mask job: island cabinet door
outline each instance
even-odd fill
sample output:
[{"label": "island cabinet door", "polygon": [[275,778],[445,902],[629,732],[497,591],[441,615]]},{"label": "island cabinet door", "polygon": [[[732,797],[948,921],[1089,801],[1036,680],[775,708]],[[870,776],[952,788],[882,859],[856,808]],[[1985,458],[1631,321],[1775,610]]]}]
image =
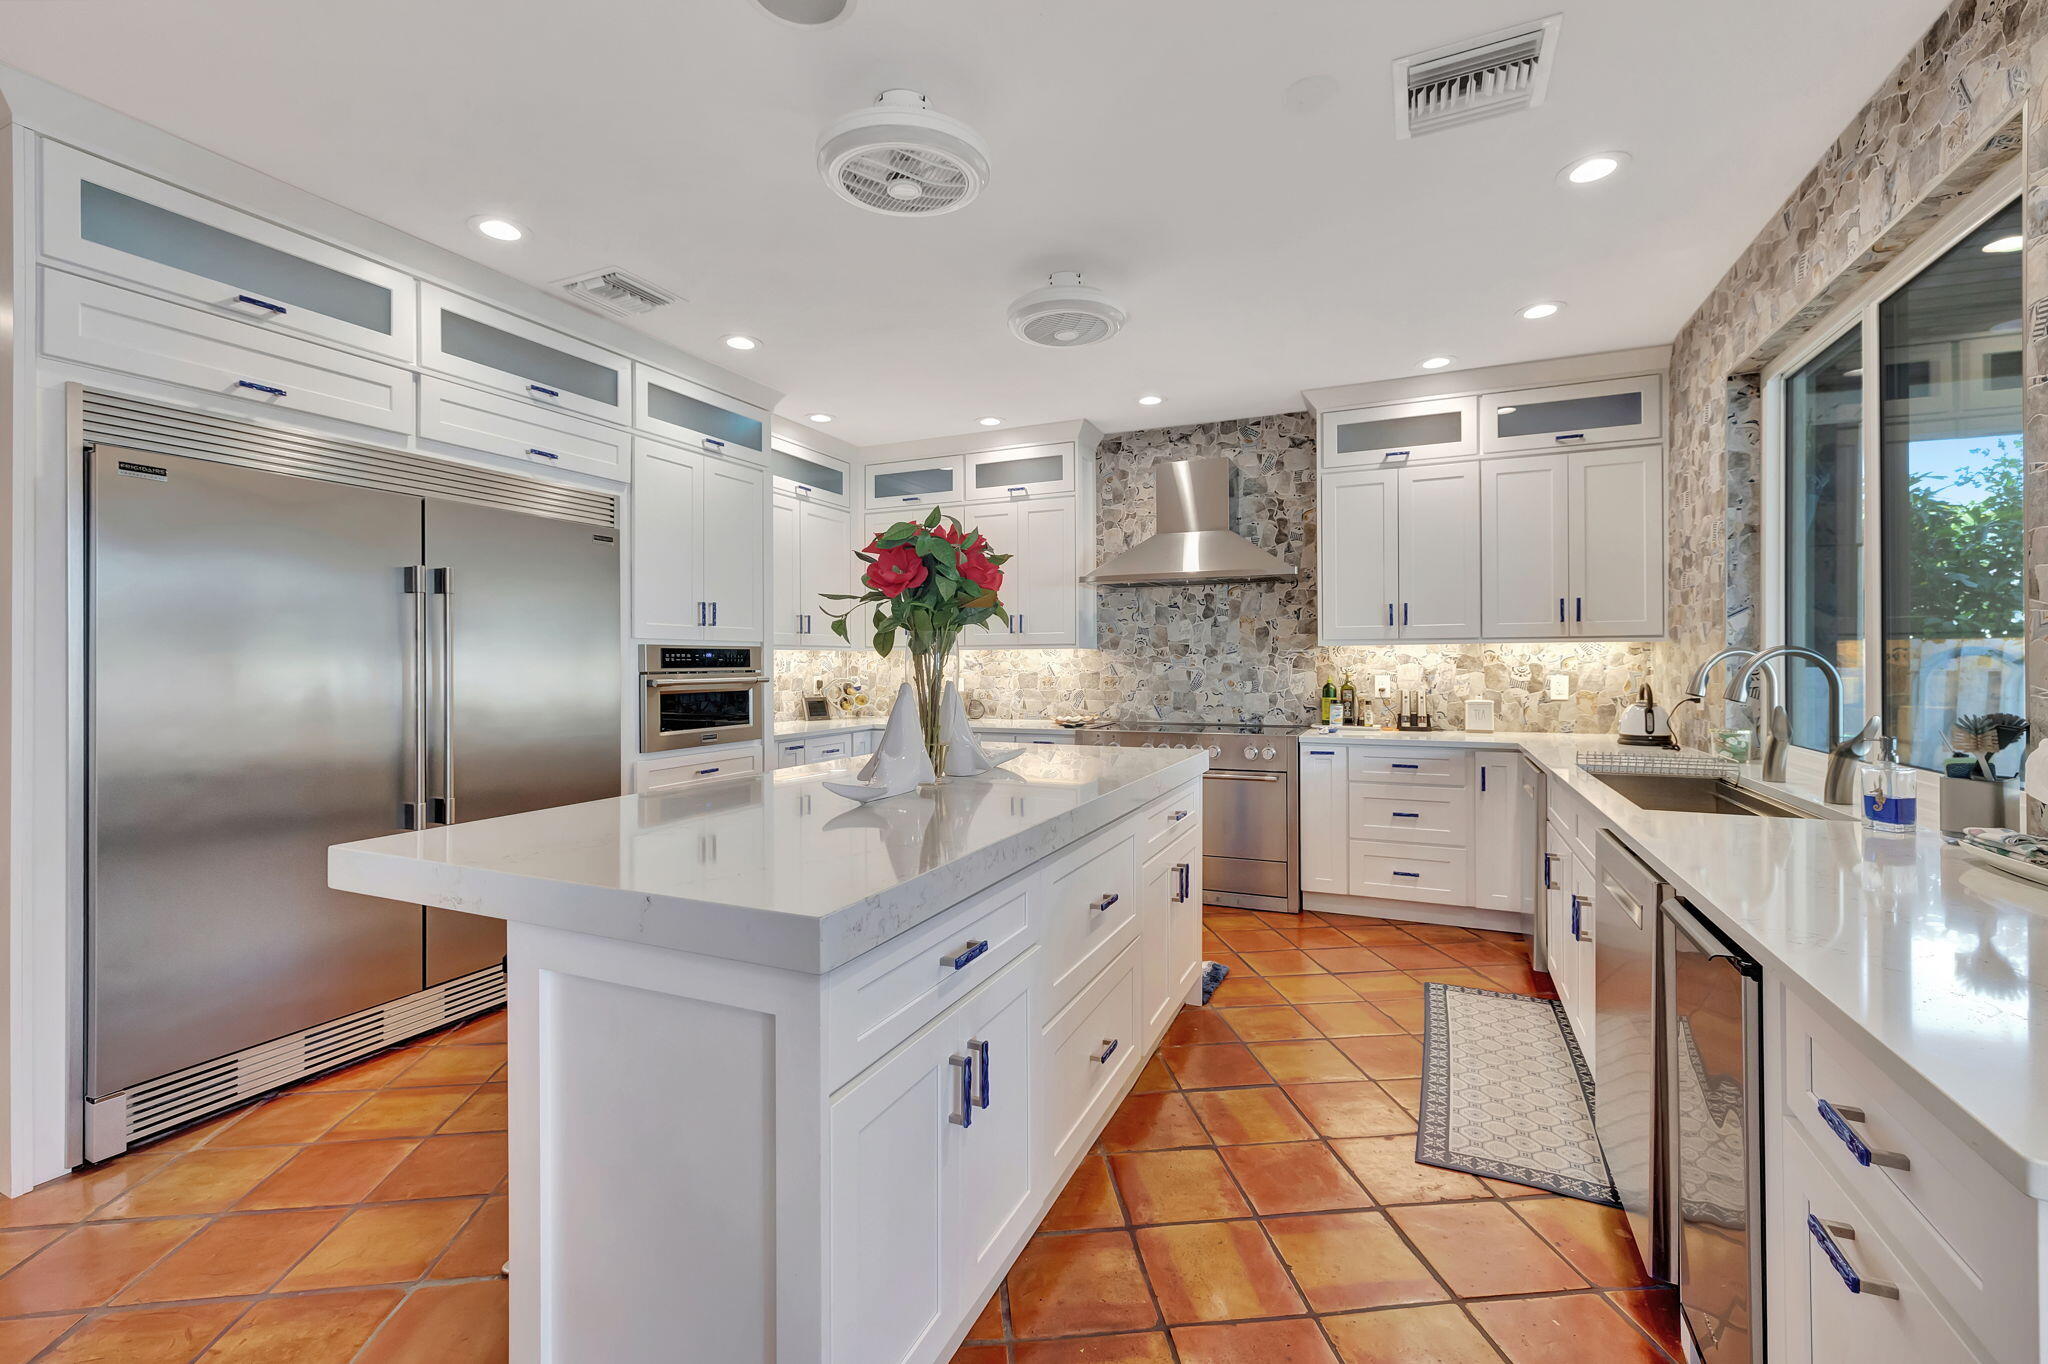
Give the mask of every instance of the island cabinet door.
[{"label": "island cabinet door", "polygon": [[907,1042],[849,1085],[832,1103],[828,1120],[830,1144],[828,1282],[830,1360],[835,1364],[907,1364],[932,1358],[951,1327],[958,1271],[948,1244],[950,1162],[958,1157],[960,1124],[975,1118],[965,1036],[944,1024]]},{"label": "island cabinet door", "polygon": [[1156,1040],[1172,1020],[1189,987],[1189,967],[1200,958],[1200,842],[1198,828],[1151,857],[1144,866],[1140,899],[1140,932],[1143,966],[1142,989],[1144,1033],[1148,1041]]},{"label": "island cabinet door", "polygon": [[1016,962],[849,1085],[831,1105],[830,1331],[832,1364],[897,1364],[928,1359],[936,1343],[981,1303],[1031,1225],[1038,1201],[1031,1147],[1039,1120],[1032,1085],[1031,968]]},{"label": "island cabinet door", "polygon": [[1014,1250],[1033,1230],[1039,1200],[1034,1174],[1034,1135],[1040,1120],[1033,1069],[1032,963],[1011,967],[965,1003],[950,1028],[942,1024],[940,1031],[954,1037],[973,1063],[971,1125],[955,1127],[949,1135],[954,1144],[953,1183],[948,1193],[947,1255],[961,1273],[955,1305],[961,1314],[976,1310],[995,1287]]}]

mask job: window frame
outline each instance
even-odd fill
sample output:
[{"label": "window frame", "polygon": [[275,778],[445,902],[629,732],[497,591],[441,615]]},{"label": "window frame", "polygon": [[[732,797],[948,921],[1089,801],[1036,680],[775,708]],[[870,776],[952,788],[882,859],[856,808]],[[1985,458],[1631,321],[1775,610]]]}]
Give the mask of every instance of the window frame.
[{"label": "window frame", "polygon": [[[1785,381],[1857,326],[1861,326],[1862,369],[1866,377],[1859,440],[1862,468],[1861,629],[1864,693],[1877,713],[1883,713],[1884,621],[1882,395],[1880,307],[1948,251],[2023,196],[2022,169],[2016,156],[1998,169],[1984,184],[1949,209],[1936,224],[1817,322],[1801,339],[1765,366],[1761,375],[1761,415],[1757,498],[1762,569],[1756,608],[1761,638],[1767,646],[1783,642],[1788,621],[1785,598],[1787,572],[1784,481],[1787,474]],[[1789,744],[1788,777],[1817,780],[1825,768],[1824,752]],[[1938,780],[1940,773],[1918,768],[1924,781]]]}]

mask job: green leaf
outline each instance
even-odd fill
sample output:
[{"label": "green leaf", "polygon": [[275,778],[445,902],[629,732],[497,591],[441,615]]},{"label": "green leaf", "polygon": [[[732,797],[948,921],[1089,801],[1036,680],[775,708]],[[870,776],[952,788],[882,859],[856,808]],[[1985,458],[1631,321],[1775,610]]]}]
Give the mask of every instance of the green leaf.
[{"label": "green leaf", "polygon": [[893,629],[878,629],[873,638],[873,647],[877,653],[883,657],[889,656],[893,649],[895,633]]},{"label": "green leaf", "polygon": [[934,506],[924,521],[923,526],[927,528],[936,526],[940,521],[942,514],[941,508]]},{"label": "green leaf", "polygon": [[846,616],[832,618],[831,631],[841,639],[850,642],[850,637]]},{"label": "green leaf", "polygon": [[820,600],[829,601],[857,601],[865,599],[865,596],[872,596],[872,593],[862,595],[825,593],[820,595]]}]

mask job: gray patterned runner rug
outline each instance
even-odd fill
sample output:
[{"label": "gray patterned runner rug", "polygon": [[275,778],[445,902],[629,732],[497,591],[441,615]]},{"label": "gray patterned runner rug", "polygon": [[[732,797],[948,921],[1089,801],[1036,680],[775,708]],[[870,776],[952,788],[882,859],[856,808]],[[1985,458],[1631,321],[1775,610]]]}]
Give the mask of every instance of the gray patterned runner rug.
[{"label": "gray patterned runner rug", "polygon": [[1416,1158],[1417,1162],[1527,1186],[1612,1207],[1620,1206],[1593,1126],[1593,1080],[1558,1002],[1430,982],[1426,987],[1425,1058]]}]

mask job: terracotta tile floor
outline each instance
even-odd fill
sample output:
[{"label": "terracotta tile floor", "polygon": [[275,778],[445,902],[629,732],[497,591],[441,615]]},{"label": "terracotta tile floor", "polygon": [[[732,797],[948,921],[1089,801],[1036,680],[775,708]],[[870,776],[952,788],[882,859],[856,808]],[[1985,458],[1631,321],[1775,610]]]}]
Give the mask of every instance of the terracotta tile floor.
[{"label": "terracotta tile floor", "polygon": [[1433,980],[1549,996],[1549,980],[1529,971],[1527,940],[1511,935],[1341,917],[1270,915],[1211,907],[1204,951],[1233,969],[1208,1010],[1184,1010],[955,1357],[954,1364],[1573,1364],[1670,1364],[1677,1356],[1673,1292],[1641,1278],[1623,1220],[1611,1210],[1414,1163],[1423,983]]},{"label": "terracotta tile floor", "polygon": [[[1669,1290],[1640,1281],[1620,1217],[1603,1209],[1412,1162],[1423,982],[1433,978],[1547,995],[1518,937],[1375,921],[1209,910],[1206,952],[1234,968],[1210,1009],[1185,1009],[956,1356],[956,1364],[1286,1364],[1670,1364],[1674,1306]],[[0,1364],[185,1364],[500,1364],[506,1355],[504,1023],[497,1013],[421,1040],[0,1205]]]},{"label": "terracotta tile floor", "polygon": [[506,1358],[504,1018],[495,1012],[362,1062],[0,1205],[0,1364],[180,1364],[201,1358],[212,1364],[495,1364]]}]

